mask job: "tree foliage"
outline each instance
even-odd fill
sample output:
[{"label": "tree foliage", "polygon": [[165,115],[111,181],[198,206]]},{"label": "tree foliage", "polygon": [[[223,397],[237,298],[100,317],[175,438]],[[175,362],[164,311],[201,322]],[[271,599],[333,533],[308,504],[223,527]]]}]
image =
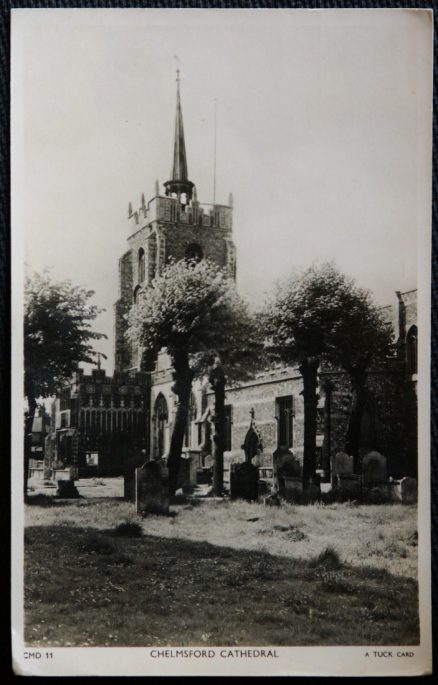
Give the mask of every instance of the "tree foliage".
[{"label": "tree foliage", "polygon": [[69,378],[79,362],[94,362],[97,353],[93,349],[92,342],[106,336],[92,330],[92,323],[102,310],[88,302],[95,292],[73,285],[70,281],[52,282],[48,272],[26,277],[24,299],[24,354],[26,385],[25,391],[27,398],[32,391],[34,397],[46,397],[54,394],[65,381]]},{"label": "tree foliage", "polygon": [[298,276],[277,285],[275,297],[266,308],[264,317],[268,335],[275,350],[286,363],[301,363],[307,359],[313,358],[343,367],[348,371],[363,365],[368,366],[374,359],[381,359],[391,353],[392,327],[383,319],[380,311],[373,303],[369,292],[356,286],[353,280],[340,273],[332,263],[325,263],[318,267],[311,267]]},{"label": "tree foliage", "polygon": [[246,304],[238,295],[233,282],[228,278],[225,270],[206,260],[198,262],[182,260],[168,265],[149,287],[143,288],[129,314],[128,338],[135,344],[139,344],[145,351],[156,353],[164,346],[174,363],[183,351],[191,354],[191,366],[198,375],[207,369],[213,358],[218,355],[227,369],[233,368],[233,373],[244,373],[245,358],[249,359],[256,344],[253,323]]}]

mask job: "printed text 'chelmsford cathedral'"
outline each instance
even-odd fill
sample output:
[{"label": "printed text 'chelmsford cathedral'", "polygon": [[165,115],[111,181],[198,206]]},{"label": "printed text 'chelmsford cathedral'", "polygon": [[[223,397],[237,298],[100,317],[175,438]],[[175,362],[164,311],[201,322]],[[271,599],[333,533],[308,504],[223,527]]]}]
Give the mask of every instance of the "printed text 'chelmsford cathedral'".
[{"label": "printed text 'chelmsford cathedral'", "polygon": [[[147,201],[142,194],[139,206],[129,205],[129,226],[128,249],[119,261],[119,298],[115,305],[115,373],[109,378],[100,365],[88,376],[80,369],[54,402],[51,417],[35,418],[33,436],[33,458],[78,466],[80,474],[121,475],[128,462],[166,457],[176,409],[169,358],[163,350],[154,360],[144,358],[125,340],[126,315],[142,288],[147,287],[171,259],[207,259],[226,269],[231,278],[236,278],[236,252],[233,240],[233,203],[231,193],[227,204],[203,204],[198,199],[195,184],[189,180],[178,78],[173,162],[171,176],[161,189],[157,180],[153,197]],[[398,353],[393,365],[369,370],[360,430],[360,450],[363,455],[374,449],[387,457],[389,473],[396,477],[416,475],[416,362],[417,324],[416,290],[396,294],[395,302],[382,310],[393,324]],[[233,462],[243,460],[242,445],[250,441],[253,461],[262,470],[272,466],[273,453],[280,447],[291,452],[298,461],[303,461],[303,412],[302,381],[297,369],[279,365],[258,374],[250,381],[226,389],[225,469]],[[326,373],[320,372],[318,412],[317,460],[320,476],[330,478],[331,456],[344,449],[352,399],[350,382],[343,371]],[[207,385],[194,382],[184,443],[184,469],[195,479],[211,467],[211,412],[213,397]]]}]

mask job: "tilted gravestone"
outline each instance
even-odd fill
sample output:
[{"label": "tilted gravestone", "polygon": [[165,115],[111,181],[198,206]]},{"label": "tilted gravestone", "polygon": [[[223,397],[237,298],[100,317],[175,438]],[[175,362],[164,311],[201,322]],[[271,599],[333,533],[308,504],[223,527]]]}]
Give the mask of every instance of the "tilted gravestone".
[{"label": "tilted gravestone", "polygon": [[249,501],[258,500],[258,468],[249,462],[243,462],[245,463],[232,464],[230,474],[230,495],[231,499],[244,499]]},{"label": "tilted gravestone", "polygon": [[162,514],[167,514],[169,511],[169,485],[168,470],[164,460],[154,460],[145,463],[142,467],[136,469],[136,505],[137,513],[143,516],[149,513]]}]

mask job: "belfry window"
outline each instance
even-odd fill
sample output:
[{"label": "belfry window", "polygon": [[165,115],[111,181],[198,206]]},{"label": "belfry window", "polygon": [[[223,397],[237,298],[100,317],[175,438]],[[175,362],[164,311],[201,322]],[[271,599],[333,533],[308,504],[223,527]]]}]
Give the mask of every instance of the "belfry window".
[{"label": "belfry window", "polygon": [[406,352],[407,372],[409,375],[413,375],[417,374],[417,326],[413,325],[409,330],[407,334],[406,341]]},{"label": "belfry window", "polygon": [[145,278],[145,254],[143,248],[140,248],[138,252],[138,282],[140,283],[144,282]]}]

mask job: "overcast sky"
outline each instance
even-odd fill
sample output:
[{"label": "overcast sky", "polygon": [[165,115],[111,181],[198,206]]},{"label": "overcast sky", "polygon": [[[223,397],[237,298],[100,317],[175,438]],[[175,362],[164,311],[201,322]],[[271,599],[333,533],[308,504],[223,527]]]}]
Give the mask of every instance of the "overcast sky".
[{"label": "overcast sky", "polygon": [[430,21],[425,13],[408,11],[121,10],[29,10],[13,12],[13,241],[24,232],[26,259],[30,271],[51,267],[54,279],[66,278],[96,290],[95,302],[107,310],[95,326],[110,337],[98,347],[110,357],[105,367],[112,372],[113,304],[117,298],[118,257],[126,250],[128,201],[138,207],[142,191],[148,201],[153,195],[155,179],[167,181],[171,170],[175,105],[175,54],[180,59],[181,93],[190,179],[196,184],[200,202],[213,201],[214,102],[217,98],[217,201],[227,203],[230,190],[234,196],[234,240],[237,246],[238,286],[242,293],[258,303],[278,278],[317,261],[332,260],[359,284],[372,290],[378,303],[394,302],[394,291],[416,288],[418,231],[428,231],[424,204],[429,192],[423,175],[429,164],[430,90]]}]

